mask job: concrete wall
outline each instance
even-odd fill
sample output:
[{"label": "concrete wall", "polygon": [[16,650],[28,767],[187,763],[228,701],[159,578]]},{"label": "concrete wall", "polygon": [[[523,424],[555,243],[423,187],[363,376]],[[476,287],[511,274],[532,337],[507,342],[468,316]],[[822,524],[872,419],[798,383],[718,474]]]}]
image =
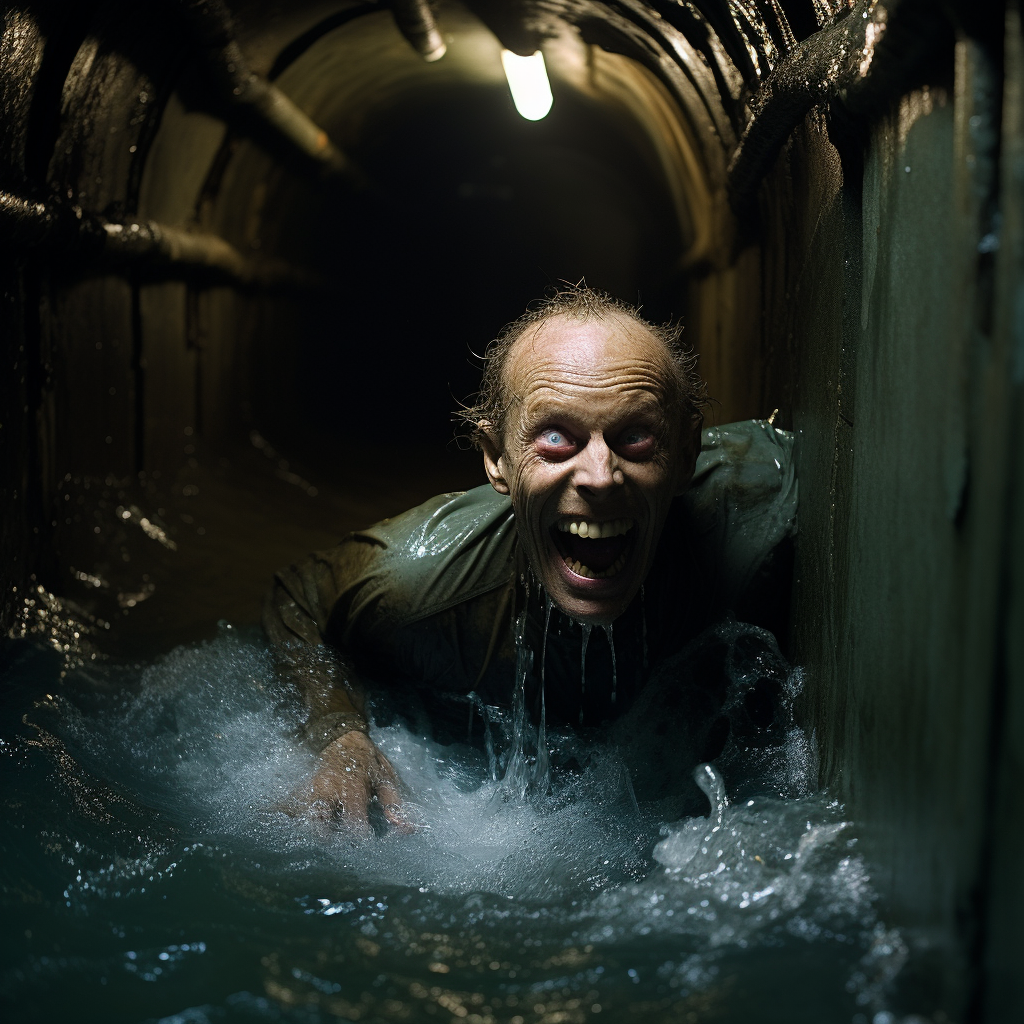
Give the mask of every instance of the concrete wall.
[{"label": "concrete wall", "polygon": [[[1020,194],[1020,36],[1008,33],[1006,102],[998,69],[978,44],[958,43],[951,87],[922,88],[906,96],[840,159],[823,124],[812,118],[795,137],[766,194],[766,330],[779,346],[774,362],[791,367],[802,503],[794,613],[794,657],[808,669],[805,715],[818,737],[823,781],[837,790],[860,827],[877,886],[909,935],[953,956],[966,970],[938,969],[917,979],[916,1008],[943,1011],[956,1019],[1021,1020],[1020,990],[1010,983],[1023,904],[1014,881],[1021,807],[1020,498],[1009,486],[1020,458]],[[977,972],[984,957],[996,972],[990,989]],[[1014,121],[1001,148],[1001,115]]]},{"label": "concrete wall", "polygon": [[[720,420],[780,411],[781,423],[797,430],[802,507],[795,591],[793,653],[809,674],[803,714],[819,740],[822,779],[847,802],[894,920],[962,960],[968,971],[945,970],[920,979],[923,1002],[957,1020],[1020,1021],[1018,823],[1024,820],[1024,342],[1024,63],[1017,9],[1011,6],[1004,59],[964,40],[934,85],[907,94],[882,116],[857,125],[815,112],[793,136],[762,190],[760,231],[730,259],[708,252],[690,272],[692,333],[704,345]],[[199,420],[212,435],[242,423],[228,384],[244,354],[216,339],[236,339],[234,298],[218,289],[204,289],[191,310],[184,282],[134,280],[121,273],[61,276],[6,268],[2,316],[12,372],[0,379],[4,416],[0,440],[0,580],[21,580],[29,568],[26,538],[50,531],[65,471],[101,475],[181,463]],[[132,64],[131,24],[99,26],[96,35],[124,45],[67,47],[67,69],[53,64],[39,81],[38,42],[29,33],[5,35],[5,46],[22,45],[22,76],[1,81],[0,153],[7,188],[15,189],[34,176],[72,192],[85,206],[182,225],[192,223],[223,125],[173,98],[153,117],[155,89],[163,102],[178,72],[172,66]],[[30,146],[23,136],[37,80],[64,103]],[[724,232],[722,181],[708,171],[709,236]]]},{"label": "concrete wall", "polygon": [[1010,9],[1007,20],[999,176],[1001,225],[1000,244],[994,272],[993,361],[1001,378],[994,387],[1007,404],[1004,444],[996,449],[1006,478],[1000,497],[1005,507],[1005,537],[999,560],[999,611],[995,649],[995,691],[991,759],[995,777],[989,788],[989,826],[987,830],[984,903],[987,925],[984,965],[987,977],[982,1009],[987,1020],[1002,1022],[1024,1019],[1019,970],[1024,959],[1023,912],[1020,890],[1020,864],[1024,838],[1024,43],[1020,10]]}]

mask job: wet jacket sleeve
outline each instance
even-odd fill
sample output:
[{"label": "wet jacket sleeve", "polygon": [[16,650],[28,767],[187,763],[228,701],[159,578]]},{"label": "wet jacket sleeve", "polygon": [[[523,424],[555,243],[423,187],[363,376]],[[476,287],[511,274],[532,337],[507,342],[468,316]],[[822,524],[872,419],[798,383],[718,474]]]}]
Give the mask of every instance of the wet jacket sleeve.
[{"label": "wet jacket sleeve", "polygon": [[318,752],[349,730],[367,731],[364,688],[342,648],[333,639],[344,616],[345,599],[358,589],[377,553],[375,544],[352,536],[332,550],[316,553],[277,574],[264,602],[263,625],[281,672],[292,682],[308,710],[305,737]]}]

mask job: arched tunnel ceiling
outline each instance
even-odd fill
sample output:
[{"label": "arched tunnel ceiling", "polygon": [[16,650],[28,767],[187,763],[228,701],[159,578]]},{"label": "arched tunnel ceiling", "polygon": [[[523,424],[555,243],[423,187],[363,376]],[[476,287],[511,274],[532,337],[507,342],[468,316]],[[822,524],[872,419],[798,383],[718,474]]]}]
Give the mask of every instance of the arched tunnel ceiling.
[{"label": "arched tunnel ceiling", "polygon": [[[753,203],[763,174],[795,125],[824,98],[862,109],[910,74],[931,33],[921,0],[812,1],[442,2],[428,31],[413,24],[423,4],[212,0],[94,0],[73,7],[40,0],[7,9],[0,61],[4,69],[0,222],[20,281],[21,371],[7,381],[9,405],[26,410],[20,426],[28,459],[9,455],[11,478],[23,479],[25,531],[46,520],[65,479],[179,471],[199,442],[247,441],[253,428],[307,457],[414,438],[433,451],[451,437],[449,411],[475,384],[468,357],[549,284],[581,278],[643,305],[652,318],[683,317],[724,417],[765,414],[760,361],[760,274]],[[514,114],[497,58],[502,45],[521,52],[540,46],[550,67],[556,105],[547,120],[529,125]],[[448,47],[442,59],[425,61],[420,52],[433,31]]]},{"label": "arched tunnel ceiling", "polygon": [[[398,34],[388,11],[373,11],[305,35],[305,46],[277,64],[275,83],[352,157],[373,184],[353,197],[311,189],[258,144],[230,139],[208,160],[212,169],[199,194],[183,192],[175,225],[185,226],[201,206],[204,230],[257,259],[265,252],[324,281],[327,303],[311,300],[298,312],[275,305],[249,320],[243,312],[235,319],[249,349],[288,348],[294,355],[293,379],[333,381],[312,408],[324,411],[317,428],[330,431],[336,405],[358,409],[358,396],[344,389],[374,375],[379,357],[370,340],[400,354],[408,371],[391,381],[394,402],[444,435],[449,401],[465,397],[474,384],[465,356],[553,281],[584,279],[630,300],[639,297],[660,315],[679,315],[681,305],[658,301],[685,271],[702,262],[727,259],[728,231],[715,230],[725,205],[720,186],[715,197],[695,133],[658,77],[631,59],[586,46],[570,31],[544,44],[558,104],[543,124],[527,125],[512,111],[494,34],[464,8],[441,7],[449,46],[444,60],[426,64]],[[199,160],[191,150],[194,117],[171,105],[155,138],[149,164],[164,180],[159,187],[144,179],[139,214],[167,219],[144,200],[165,201],[169,179],[184,183]],[[255,386],[256,418],[268,426],[279,408],[287,360],[278,354],[271,379]],[[380,325],[379,310],[397,306],[402,331],[422,339],[409,348]],[[438,338],[433,316],[416,321],[430,307],[458,310],[457,321]],[[360,299],[341,313],[346,294]],[[168,156],[177,166],[169,173],[160,166]]]},{"label": "arched tunnel ceiling", "polygon": [[[888,65],[915,54],[907,39],[917,33],[921,49],[929,37],[920,2],[863,0],[851,6],[832,0],[729,3],[713,0],[684,4],[624,0],[614,3],[500,2],[476,0],[467,9],[513,49],[527,50],[542,44],[566,78],[583,85],[580,58],[622,54],[657,77],[677,107],[676,115],[706,173],[723,184],[725,163],[737,157],[737,142],[765,97],[777,107],[752,146],[754,178],[784,139],[803,111],[831,95],[863,92],[873,58],[889,50]],[[287,150],[329,173],[338,171],[343,158],[334,147],[320,148],[320,130],[290,104],[286,93],[267,88],[266,77],[279,78],[288,66],[335,29],[384,12],[383,4],[283,4],[238,0],[229,6],[218,0],[164,0],[143,10],[116,2],[77,5],[70,18],[55,17],[52,4],[9,14],[8,60],[13,67],[41,41],[46,42],[40,69],[26,69],[6,100],[13,124],[11,152],[34,164],[6,182],[5,218],[29,239],[59,241],[57,225],[32,223],[31,211],[15,200],[61,202],[70,168],[55,163],[49,176],[56,195],[46,196],[37,177],[55,142],[85,145],[84,133],[70,140],[52,137],[61,120],[80,120],[90,112],[76,109],[76,99],[99,84],[90,50],[114,50],[157,88],[142,119],[150,133],[167,92],[177,87],[195,106],[227,121],[233,130]],[[463,58],[477,49],[477,76],[496,76],[497,65],[487,57],[486,31],[467,32],[466,15],[451,5],[438,10],[441,29],[464,39]],[[432,81],[470,74],[471,59],[460,59],[457,52],[432,66]],[[797,41],[809,35],[825,24],[829,46],[808,47]],[[134,152],[135,175],[147,159],[145,140]],[[402,23],[401,11],[417,4],[395,0],[394,17]],[[741,203],[757,181],[743,180]],[[105,244],[117,250],[121,241],[106,233]],[[636,106],[635,88],[621,91]],[[390,85],[402,88],[397,68]],[[375,76],[378,87],[390,76]]]},{"label": "arched tunnel ceiling", "polygon": [[[822,98],[862,107],[909,75],[937,29],[921,0],[744,0],[611,0],[452,0],[433,9],[418,0],[381,3],[164,0],[148,5],[106,0],[65,7],[43,1],[8,10],[3,46],[6,172],[0,186],[0,215],[15,259],[55,258],[53,344],[76,366],[78,338],[60,332],[62,322],[102,323],[111,339],[84,371],[132,400],[107,403],[97,415],[63,381],[65,423],[94,423],[92,430],[54,428],[57,465],[145,467],[164,463],[166,440],[188,426],[217,435],[280,405],[293,371],[323,378],[309,339],[324,338],[323,351],[395,350],[395,338],[376,338],[371,314],[338,336],[339,309],[388,311],[380,322],[403,336],[439,330],[428,309],[454,310],[464,329],[443,341],[461,360],[546,286],[563,279],[585,279],[645,305],[654,317],[685,315],[730,414],[747,414],[751,391],[730,380],[719,338],[751,329],[719,322],[737,281],[700,290],[694,283],[728,275],[755,221],[749,215],[762,176],[794,125]],[[497,55],[502,44],[518,52],[545,51],[558,101],[549,120],[526,129],[512,114]],[[463,398],[470,377],[449,365],[432,384]],[[417,352],[441,351],[435,338],[423,337]],[[418,394],[414,365],[402,401]],[[482,297],[502,284],[507,305]]]}]

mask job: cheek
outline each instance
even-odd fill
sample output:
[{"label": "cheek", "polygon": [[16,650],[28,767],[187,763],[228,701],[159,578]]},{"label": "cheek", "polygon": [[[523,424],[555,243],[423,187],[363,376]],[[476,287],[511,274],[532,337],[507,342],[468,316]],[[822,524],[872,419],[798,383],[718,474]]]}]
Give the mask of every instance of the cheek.
[{"label": "cheek", "polygon": [[528,459],[520,463],[511,482],[511,494],[514,506],[519,514],[528,517],[539,515],[545,503],[557,489],[561,474],[556,467],[537,459]]},{"label": "cheek", "polygon": [[644,473],[634,478],[637,488],[652,511],[659,514],[666,510],[674,497],[676,492],[676,481],[674,476],[667,467],[657,467],[649,464]]}]

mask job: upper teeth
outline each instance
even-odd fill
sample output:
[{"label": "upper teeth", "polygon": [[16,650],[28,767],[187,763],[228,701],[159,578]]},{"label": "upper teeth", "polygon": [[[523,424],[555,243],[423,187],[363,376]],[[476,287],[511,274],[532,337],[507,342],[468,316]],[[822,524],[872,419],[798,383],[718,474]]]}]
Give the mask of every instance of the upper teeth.
[{"label": "upper teeth", "polygon": [[590,539],[599,539],[612,537],[625,534],[633,527],[634,523],[632,519],[623,518],[602,523],[583,521],[560,521],[557,525],[558,530]]}]

